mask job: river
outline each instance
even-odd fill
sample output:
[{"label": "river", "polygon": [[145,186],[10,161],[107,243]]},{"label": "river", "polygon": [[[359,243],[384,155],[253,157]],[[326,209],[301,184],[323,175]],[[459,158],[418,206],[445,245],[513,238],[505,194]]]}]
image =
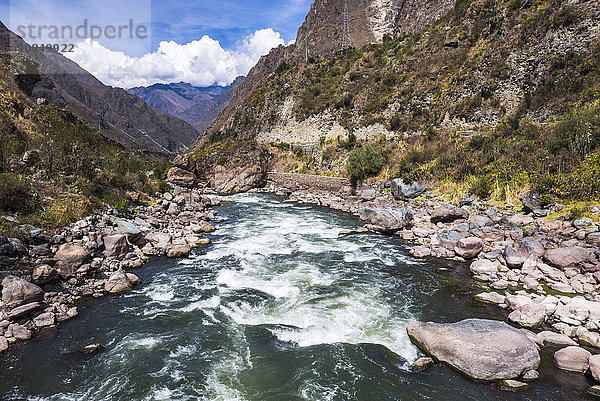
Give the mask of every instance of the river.
[{"label": "river", "polygon": [[[0,357],[0,399],[7,400],[283,400],[572,400],[585,398],[586,379],[581,375],[558,371],[551,366],[551,355],[544,354],[540,379],[523,392],[509,393],[496,389],[493,384],[473,382],[448,368],[439,365],[423,373],[411,373],[407,367],[420,355],[406,335],[405,326],[412,320],[450,322],[473,316],[506,320],[506,314],[497,307],[481,305],[472,299],[477,290],[465,265],[433,260],[419,261],[409,257],[406,246],[398,239],[374,235],[339,236],[339,231],[360,228],[361,222],[350,216],[326,210],[284,202],[280,197],[256,194],[236,195],[217,209],[226,220],[212,238],[213,244],[187,260],[155,260],[137,272],[145,285],[124,295],[83,301],[79,316],[23,345],[13,346]],[[68,353],[95,342],[106,346],[100,353],[79,359]]]}]

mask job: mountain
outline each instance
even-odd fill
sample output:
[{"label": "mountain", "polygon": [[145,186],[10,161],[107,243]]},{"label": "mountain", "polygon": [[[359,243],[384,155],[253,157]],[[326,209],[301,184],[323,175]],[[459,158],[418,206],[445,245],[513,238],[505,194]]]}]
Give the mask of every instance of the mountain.
[{"label": "mountain", "polygon": [[184,118],[186,110],[197,104],[206,104],[211,106],[215,101],[228,87],[214,86],[205,88],[195,87],[188,83],[181,82],[172,84],[157,84],[147,87],[140,87],[132,88],[126,91],[139,97],[151,106],[177,117],[181,118],[193,124],[195,123]]},{"label": "mountain", "polygon": [[43,98],[53,104],[71,109],[79,115],[97,126],[105,134],[125,144],[152,152],[170,154],[186,150],[197,138],[197,131],[189,124],[172,116],[158,113],[139,98],[122,89],[106,86],[75,63],[55,51],[35,49],[30,46],[0,23],[0,48],[25,54],[39,65],[40,79],[35,85],[31,94],[33,98]]},{"label": "mountain", "polygon": [[[345,0],[315,0],[293,46],[275,48],[257,63],[213,125],[202,134],[186,158],[179,158],[180,165],[209,176],[214,169],[240,157],[232,143],[269,149],[274,158],[267,168],[288,168],[294,171],[346,175],[346,159],[350,151],[370,142],[382,148],[387,160],[384,170],[393,176],[436,181],[444,177],[458,185],[482,186],[501,197],[531,186],[555,195],[564,190],[554,186],[544,189],[544,182],[561,182],[591,156],[592,145],[574,150],[587,134],[564,126],[595,126],[592,118],[600,92],[600,3],[587,1],[530,0],[509,0],[347,1],[352,48],[340,51]],[[281,151],[287,144],[308,145],[314,150],[311,157]]]},{"label": "mountain", "polygon": [[244,82],[244,77],[239,77],[229,86],[195,87],[188,83],[158,84],[147,87],[138,87],[129,89],[128,92],[136,95],[153,107],[183,120],[195,126],[200,133],[212,124],[218,115],[228,104],[236,88]]}]

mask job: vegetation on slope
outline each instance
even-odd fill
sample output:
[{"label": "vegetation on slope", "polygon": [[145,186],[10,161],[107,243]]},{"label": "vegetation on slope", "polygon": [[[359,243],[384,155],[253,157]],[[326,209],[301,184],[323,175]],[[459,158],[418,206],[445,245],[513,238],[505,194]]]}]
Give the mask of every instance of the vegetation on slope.
[{"label": "vegetation on slope", "polygon": [[[144,198],[144,193],[153,193],[164,188],[167,184],[163,180],[168,163],[153,163],[131,149],[107,137],[69,110],[43,104],[34,104],[18,86],[19,76],[14,79],[8,66],[14,54],[0,54],[0,130],[2,137],[0,144],[0,217],[0,232],[9,233],[17,224],[27,223],[49,229],[74,222],[106,203],[118,209],[125,209]],[[155,173],[149,173],[154,167]]]},{"label": "vegetation on slope", "polygon": [[[442,185],[449,183],[473,194],[499,200],[514,199],[519,192],[534,188],[549,197],[590,200],[600,198],[598,187],[600,70],[600,42],[588,37],[587,27],[597,23],[598,5],[587,3],[568,4],[559,0],[459,0],[451,12],[435,24],[413,34],[385,39],[383,43],[340,52],[328,58],[293,64],[282,62],[271,76],[249,99],[244,109],[240,108],[232,121],[213,130],[213,136],[251,139],[260,132],[285,123],[280,107],[286,99],[294,99],[293,116],[298,122],[325,112],[350,131],[380,123],[386,128],[377,144],[387,157],[379,178],[402,177],[411,180],[426,180]],[[365,146],[347,137],[333,141],[324,141],[312,148],[274,144],[277,162],[288,171],[343,175],[358,181],[374,174],[364,169],[357,176],[355,167],[368,159],[364,150],[358,164],[356,147]]]}]

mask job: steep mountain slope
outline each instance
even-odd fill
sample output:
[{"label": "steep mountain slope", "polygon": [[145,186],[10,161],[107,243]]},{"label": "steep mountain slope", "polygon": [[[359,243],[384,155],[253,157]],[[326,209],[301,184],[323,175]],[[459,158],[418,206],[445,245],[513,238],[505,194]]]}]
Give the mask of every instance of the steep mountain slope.
[{"label": "steep mountain slope", "polygon": [[145,149],[152,152],[171,153],[186,150],[198,136],[194,128],[185,122],[171,116],[158,113],[136,96],[129,94],[122,89],[105,86],[93,76],[73,62],[53,51],[34,49],[0,23],[0,48],[7,52],[10,44],[12,50],[17,50],[36,61],[40,70],[40,80],[35,86],[31,95],[35,98],[44,98],[56,105],[68,107],[90,122],[96,125],[105,133],[121,142],[139,149]]},{"label": "steep mountain slope", "polygon": [[[590,155],[589,151],[576,153],[556,137],[555,122],[573,107],[581,107],[583,117],[600,95],[600,6],[596,1],[459,0],[454,4],[444,0],[432,0],[420,5],[415,2],[367,2],[384,13],[395,10],[394,25],[383,30],[390,34],[383,38],[381,32],[368,17],[355,17],[351,29],[357,31],[352,40],[375,41],[377,34],[382,42],[334,53],[336,41],[329,25],[343,2],[317,0],[310,11],[323,16],[325,28],[312,24],[315,34],[307,40],[323,53],[320,58],[306,60],[301,51],[311,14],[301,29],[295,46],[275,49],[258,63],[214,125],[199,140],[191,157],[202,165],[203,155],[216,143],[234,141],[310,145],[314,151],[303,158],[271,148],[284,159],[281,165],[293,170],[345,175],[345,159],[349,151],[363,141],[377,141],[387,155],[387,175],[432,180],[447,175],[460,182],[484,174],[499,192],[503,183],[522,189],[535,184],[534,177],[568,172]],[[351,15],[356,15],[356,2],[348,2]],[[539,141],[540,146],[532,148],[526,141]],[[469,164],[469,152],[479,155]],[[513,182],[514,176],[531,178]],[[390,16],[379,20],[389,22]]]},{"label": "steep mountain slope", "polygon": [[102,207],[104,203],[120,208],[126,208],[133,200],[142,198],[144,193],[154,193],[165,186],[145,173],[154,167],[146,152],[136,151],[101,132],[69,109],[35,102],[29,97],[40,76],[37,63],[24,53],[0,51],[0,233],[16,235],[15,227],[24,223],[50,229],[71,223]]}]

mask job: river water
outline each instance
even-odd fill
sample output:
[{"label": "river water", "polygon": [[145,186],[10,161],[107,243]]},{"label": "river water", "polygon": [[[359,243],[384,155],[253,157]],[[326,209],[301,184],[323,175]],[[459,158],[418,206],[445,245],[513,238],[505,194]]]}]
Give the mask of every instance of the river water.
[{"label": "river water", "polygon": [[[214,243],[186,261],[155,260],[138,272],[145,285],[127,294],[83,302],[79,316],[29,343],[12,347],[0,357],[0,399],[59,400],[393,400],[573,400],[585,397],[586,380],[582,375],[560,372],[551,367],[551,355],[544,355],[540,379],[524,392],[506,393],[487,383],[473,383],[447,367],[435,367],[424,373],[412,373],[406,368],[420,355],[406,335],[405,326],[414,319],[448,322],[470,317],[505,319],[505,315],[499,308],[477,304],[472,297],[476,289],[464,265],[432,260],[420,262],[408,256],[407,248],[397,239],[373,235],[338,236],[340,231],[359,228],[362,223],[351,217],[325,210],[283,202],[281,198],[267,195],[247,194],[234,196],[217,209],[226,220],[212,238]],[[106,346],[100,353],[86,358],[73,357],[70,352],[94,342]]]}]

